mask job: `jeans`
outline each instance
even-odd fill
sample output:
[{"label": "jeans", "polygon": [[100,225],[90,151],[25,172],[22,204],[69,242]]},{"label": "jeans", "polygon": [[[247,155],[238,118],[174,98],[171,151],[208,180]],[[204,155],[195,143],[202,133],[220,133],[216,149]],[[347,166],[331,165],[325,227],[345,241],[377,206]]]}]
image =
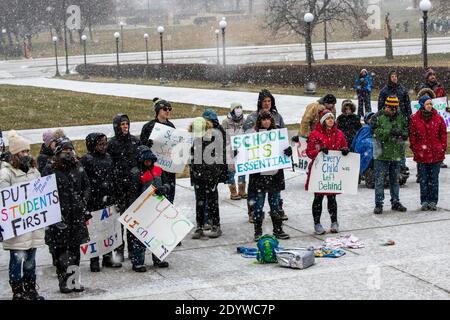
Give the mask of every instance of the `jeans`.
[{"label": "jeans", "polygon": [[366,114],[370,112],[371,112],[371,93],[365,90],[360,90],[362,91],[358,91],[358,114],[360,117],[364,117],[364,108]]},{"label": "jeans", "polygon": [[[320,224],[320,220],[322,212],[322,206],[323,200],[325,196],[322,194],[315,193],[313,204],[312,211],[313,212],[314,224]],[[330,216],[331,222],[333,223],[337,222],[337,206],[336,195],[329,195],[327,196],[328,202],[328,209]]]},{"label": "jeans", "polygon": [[406,167],[406,143],[403,144],[402,152],[401,167]]},{"label": "jeans", "polygon": [[[35,273],[36,267],[35,255],[37,249],[35,248],[25,250],[10,250],[9,275],[9,279],[11,283],[16,283],[20,282],[24,278],[35,279],[36,277]],[[23,267],[21,266],[23,262]]]},{"label": "jeans", "polygon": [[383,206],[384,198],[384,178],[386,173],[390,174],[389,175],[389,179],[391,200],[392,205],[399,203],[399,187],[400,161],[392,161],[374,160],[375,182],[375,202],[376,206]]},{"label": "jeans", "polygon": [[[233,171],[229,171],[228,176],[227,184],[232,185],[236,184],[235,183],[235,172]],[[244,183],[246,182],[245,175],[243,176],[239,176],[238,178],[238,182],[239,184]]]},{"label": "jeans", "polygon": [[439,183],[440,163],[434,163],[430,164],[424,163],[418,163],[418,169],[420,180],[420,191],[421,205],[433,203],[436,204],[438,203]]},{"label": "jeans", "polygon": [[[264,205],[266,196],[266,192],[258,192],[256,193],[255,194],[255,200],[254,209],[255,219],[257,220],[261,220],[262,218]],[[278,213],[279,208],[280,196],[280,192],[276,192],[272,193],[268,192],[268,200],[271,211],[273,214]]]}]

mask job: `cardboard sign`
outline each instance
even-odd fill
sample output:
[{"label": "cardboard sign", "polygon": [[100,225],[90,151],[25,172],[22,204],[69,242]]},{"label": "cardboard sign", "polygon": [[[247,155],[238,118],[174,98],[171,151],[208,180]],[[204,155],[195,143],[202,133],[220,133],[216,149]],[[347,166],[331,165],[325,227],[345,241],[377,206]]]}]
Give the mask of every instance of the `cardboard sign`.
[{"label": "cardboard sign", "polygon": [[174,173],[182,173],[186,165],[189,161],[190,155],[190,151],[192,144],[192,137],[190,133],[186,131],[172,128],[158,123],[156,123],[150,137],[153,142],[152,151],[156,155],[158,159],[157,163],[164,171]]},{"label": "cardboard sign", "polygon": [[[449,114],[446,110],[447,106],[448,108],[447,97],[443,97],[441,98],[437,98],[432,100],[433,102],[433,108],[437,110],[438,114],[442,116],[446,124],[447,130],[447,132],[450,132],[450,112]],[[418,101],[414,101],[411,103],[413,115],[414,114],[420,109],[420,105]]]},{"label": "cardboard sign", "polygon": [[296,145],[293,148],[293,158],[294,166],[300,170],[302,172],[307,172],[310,162],[311,164],[311,159],[306,155],[307,143],[307,142],[306,138],[300,137],[299,138],[299,142],[294,144]]},{"label": "cardboard sign", "polygon": [[155,188],[151,185],[121,216],[118,220],[152,252],[161,260],[164,260],[177,245],[190,231],[194,226],[189,220],[180,213],[177,210],[164,196],[159,196],[155,195]]},{"label": "cardboard sign", "polygon": [[356,153],[350,153],[344,157],[340,151],[329,151],[328,155],[321,152],[319,154],[315,159],[312,165],[308,191],[314,193],[324,193],[339,194],[337,193],[356,195],[358,188],[358,183],[360,164],[360,155]]},{"label": "cardboard sign", "polygon": [[19,236],[51,225],[61,221],[61,213],[60,204],[55,174],[48,176],[7,187],[0,190],[0,224],[2,235],[5,240]]},{"label": "cardboard sign", "polygon": [[238,135],[231,137],[231,142],[232,150],[239,150],[235,160],[235,171],[237,176],[255,173],[260,173],[270,171],[275,171],[286,168],[292,168],[291,158],[284,155],[284,150],[290,146],[288,133],[286,128],[274,130],[257,132],[248,134]]},{"label": "cardboard sign", "polygon": [[81,259],[86,260],[104,255],[111,252],[123,243],[121,231],[121,225],[118,220],[119,214],[115,207],[113,205],[112,207],[90,213],[94,217],[86,223],[89,232],[90,242],[87,243],[80,246]]}]

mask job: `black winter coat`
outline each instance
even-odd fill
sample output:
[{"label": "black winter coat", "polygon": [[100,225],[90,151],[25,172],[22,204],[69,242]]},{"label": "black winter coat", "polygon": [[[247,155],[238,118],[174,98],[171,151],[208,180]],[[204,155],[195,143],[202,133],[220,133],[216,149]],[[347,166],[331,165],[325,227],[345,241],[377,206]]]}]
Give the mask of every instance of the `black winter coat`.
[{"label": "black winter coat", "polygon": [[285,185],[284,170],[280,169],[276,174],[272,175],[266,175],[259,173],[251,174],[249,177],[249,185],[248,189],[254,193],[263,192],[272,193],[279,192],[285,190]]},{"label": "black winter coat", "polygon": [[148,144],[148,141],[151,134],[156,123],[158,123],[169,126],[170,127],[175,128],[175,126],[172,122],[168,121],[166,122],[168,123],[162,123],[157,119],[155,119],[148,122],[143,126],[140,136],[140,140],[143,145],[146,145],[150,147],[151,149],[151,145]]},{"label": "black winter coat", "polygon": [[40,153],[37,159],[37,166],[38,170],[41,174],[41,176],[43,176],[43,172],[47,165],[50,165],[52,161],[54,154],[50,147],[43,143],[41,147]]},{"label": "black winter coat", "polygon": [[75,168],[65,169],[57,168],[54,164],[47,166],[44,170],[44,175],[56,174],[56,178],[63,222],[67,225],[67,229],[60,229],[53,225],[50,226],[46,233],[46,244],[55,247],[59,247],[78,246],[89,241],[89,235],[87,227],[85,223],[88,219],[87,214],[87,205],[90,195],[90,187],[88,178],[82,166],[78,164]]},{"label": "black winter coat", "polygon": [[116,195],[117,197],[114,170],[114,164],[112,158],[108,153],[104,154],[100,154],[95,151],[96,144],[102,137],[106,136],[102,134],[93,133],[87,136],[87,146],[89,153],[81,158],[81,162],[88,177],[90,184],[91,197],[88,202],[87,207],[90,212],[101,210],[110,206],[116,204]]},{"label": "black winter coat", "polygon": [[401,113],[408,119],[410,118],[412,114],[411,103],[408,91],[404,86],[398,85],[388,84],[381,90],[379,95],[378,102],[378,109],[379,111],[383,109],[387,97],[392,96],[397,96],[400,102],[399,111]]},{"label": "black winter coat", "polygon": [[346,138],[349,147],[351,145],[353,140],[356,135],[357,131],[362,127],[359,116],[354,114],[349,115],[341,114],[337,119],[337,123],[338,129],[342,131],[344,134]]}]

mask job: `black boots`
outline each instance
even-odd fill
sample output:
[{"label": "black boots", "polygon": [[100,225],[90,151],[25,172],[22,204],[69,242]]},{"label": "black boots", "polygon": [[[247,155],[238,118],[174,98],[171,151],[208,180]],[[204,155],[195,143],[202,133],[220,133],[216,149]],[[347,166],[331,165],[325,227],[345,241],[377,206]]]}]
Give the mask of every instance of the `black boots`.
[{"label": "black boots", "polygon": [[100,268],[99,258],[97,257],[95,258],[91,258],[90,261],[90,271],[93,272],[100,272],[101,269]]},{"label": "black boots", "polygon": [[[103,257],[102,265],[103,267],[112,268],[121,268],[122,266],[123,265],[119,262],[115,262],[112,257],[112,253],[104,256]],[[120,260],[121,258],[118,253],[118,257],[116,257]],[[122,252],[122,256],[123,258],[123,254]]]},{"label": "black boots", "polygon": [[24,277],[23,279],[23,283],[24,293],[28,300],[45,300],[44,297],[40,296],[37,291],[36,286],[36,280],[31,278],[28,278]]},{"label": "black boots", "polygon": [[84,286],[80,285],[79,288],[76,288],[76,286],[72,289],[71,290],[68,286],[68,281],[70,277],[73,274],[70,274],[70,275],[64,272],[63,273],[59,273],[57,274],[59,282],[59,286],[60,292],[64,294],[68,294],[74,292],[78,292],[76,293],[82,292],[85,290]]},{"label": "black boots", "polygon": [[275,213],[271,212],[271,216],[273,227],[273,235],[278,239],[288,239],[291,237],[283,231],[282,226],[283,221],[280,213]]},{"label": "black boots", "polygon": [[255,219],[254,222],[254,241],[258,241],[258,240],[262,235],[262,219]]},{"label": "black boots", "polygon": [[18,282],[15,282],[9,281],[13,294],[12,300],[27,300],[24,290],[22,281]]},{"label": "black boots", "polygon": [[248,201],[247,203],[248,209],[249,223],[253,223],[255,222],[254,217],[254,205],[250,205]]}]

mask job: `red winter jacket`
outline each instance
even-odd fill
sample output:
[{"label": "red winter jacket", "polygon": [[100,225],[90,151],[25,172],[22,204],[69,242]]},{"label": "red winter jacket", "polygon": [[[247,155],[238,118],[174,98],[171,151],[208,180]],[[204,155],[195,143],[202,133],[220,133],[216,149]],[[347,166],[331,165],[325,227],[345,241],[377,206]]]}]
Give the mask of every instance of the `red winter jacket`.
[{"label": "red winter jacket", "polygon": [[315,129],[310,135],[308,139],[306,153],[308,157],[312,159],[308,169],[307,182],[306,180],[305,190],[308,190],[309,186],[309,182],[311,171],[311,169],[315,159],[319,153],[322,147],[326,147],[330,150],[334,150],[338,151],[344,148],[348,147],[347,141],[345,136],[341,130],[337,129],[337,126],[335,125],[330,129],[325,129],[319,122],[315,128]]},{"label": "red winter jacket", "polygon": [[162,173],[162,171],[161,167],[154,165],[151,171],[150,170],[146,170],[141,176],[140,179],[141,185],[145,186],[146,185],[150,182],[151,182],[156,178],[161,177]]},{"label": "red winter jacket", "polygon": [[426,121],[423,117],[422,113],[423,109],[421,109],[411,117],[409,128],[410,136],[410,147],[414,155],[414,161],[421,163],[437,163],[443,161],[445,158],[445,152],[447,148],[447,131],[445,122],[441,116],[433,108],[433,116],[430,120]]}]

